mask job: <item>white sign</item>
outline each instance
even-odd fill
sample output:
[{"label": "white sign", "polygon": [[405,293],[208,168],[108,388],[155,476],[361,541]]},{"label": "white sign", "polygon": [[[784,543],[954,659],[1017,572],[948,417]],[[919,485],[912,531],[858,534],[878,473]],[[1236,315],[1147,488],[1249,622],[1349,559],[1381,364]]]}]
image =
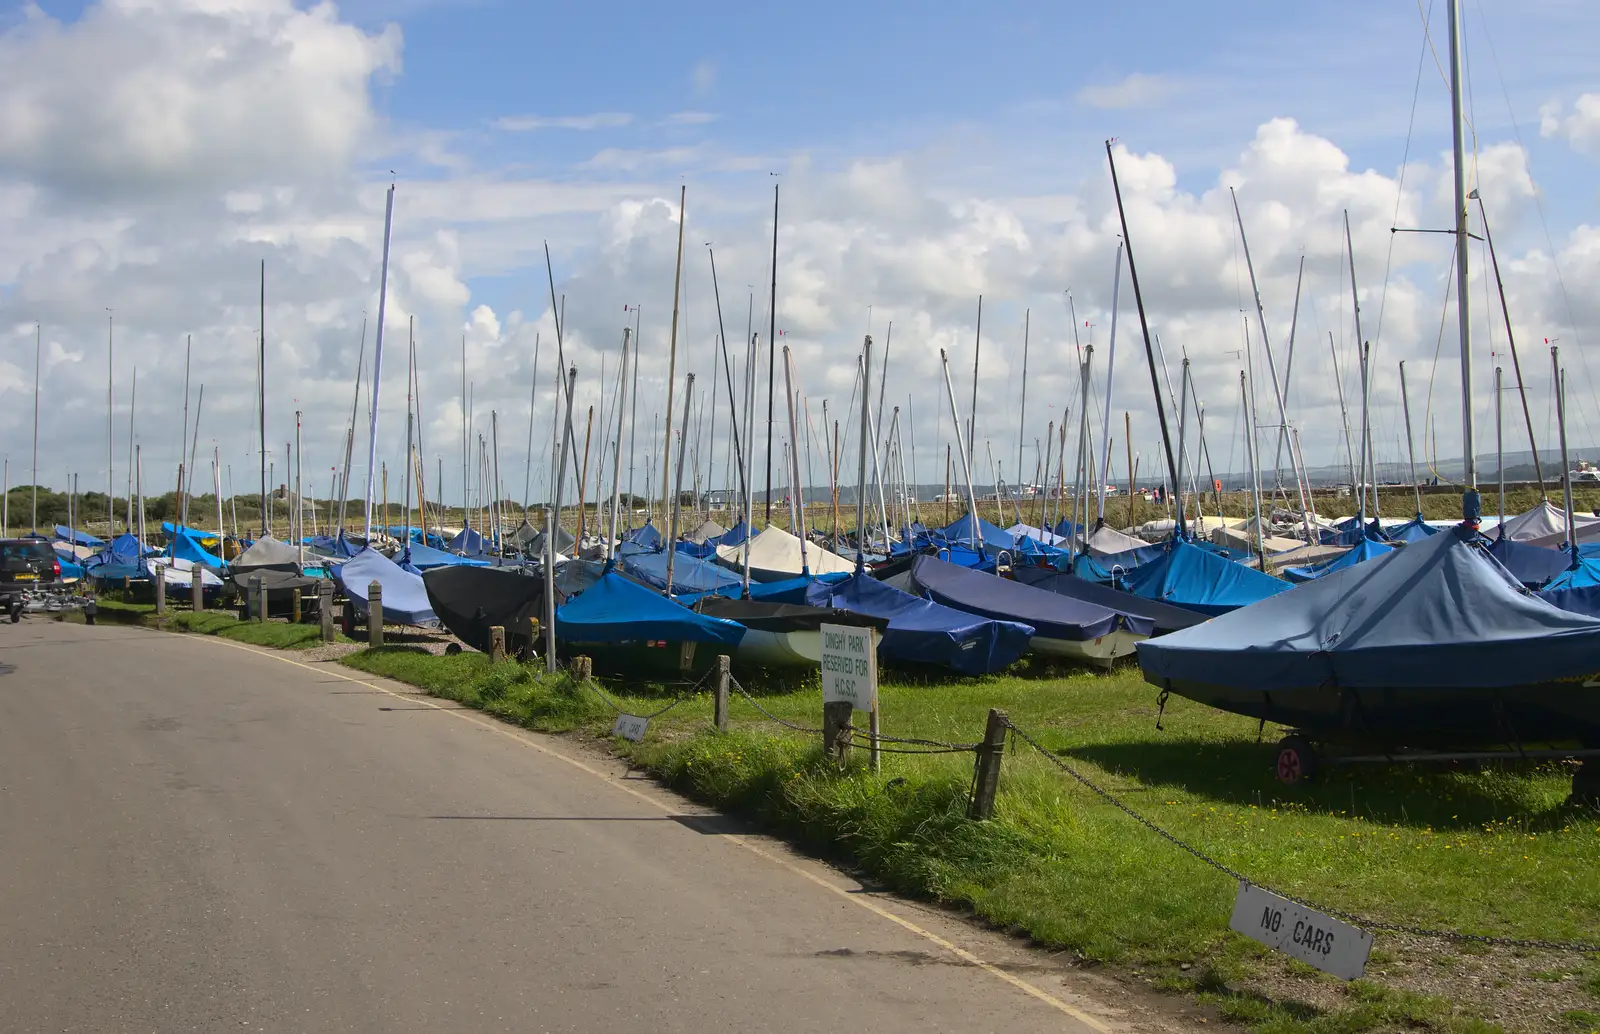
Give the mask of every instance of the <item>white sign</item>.
[{"label": "white sign", "polygon": [[1248,883],[1241,882],[1229,925],[1232,930],[1343,979],[1352,980],[1362,976],[1372,945],[1372,935],[1368,932],[1299,905]]},{"label": "white sign", "polygon": [[613,735],[622,737],[631,741],[638,742],[644,738],[647,728],[648,722],[647,718],[624,714],[620,714],[613,727]]},{"label": "white sign", "polygon": [[875,709],[877,688],[876,643],[875,630],[869,627],[822,624],[821,676],[824,703],[849,701],[856,710],[871,711]]}]

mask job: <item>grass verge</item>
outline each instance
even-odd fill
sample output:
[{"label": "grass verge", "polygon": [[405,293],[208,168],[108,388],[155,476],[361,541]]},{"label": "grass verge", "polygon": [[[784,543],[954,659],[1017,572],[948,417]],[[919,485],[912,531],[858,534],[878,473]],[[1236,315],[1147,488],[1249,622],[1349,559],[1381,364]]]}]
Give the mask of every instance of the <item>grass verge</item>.
[{"label": "grass verge", "polygon": [[[1572,1018],[1600,1006],[1600,970],[1581,960],[1555,984],[1537,982],[1550,963],[1536,953],[1484,952],[1380,935],[1367,980],[1341,984],[1227,932],[1233,881],[1164,842],[1057,772],[1023,744],[1005,759],[996,819],[978,824],[965,818],[971,755],[889,756],[877,776],[858,763],[842,774],[824,759],[814,739],[782,730],[736,695],[728,734],[710,729],[710,698],[701,694],[652,722],[645,742],[614,746],[677,790],[760,822],[818,854],[855,861],[901,893],[962,905],[991,922],[1167,989],[1197,995],[1227,1018],[1260,1032],[1568,1030]],[[1061,758],[1156,822],[1264,885],[1382,920],[1511,936],[1587,940],[1600,922],[1600,881],[1592,880],[1600,820],[1564,808],[1567,773],[1559,766],[1441,770],[1404,767],[1337,770],[1308,787],[1280,787],[1268,774],[1273,731],[1258,745],[1256,724],[1181,701],[1169,704],[1163,733],[1154,728],[1154,691],[1133,673],[1024,672],[951,684],[896,677],[880,688],[884,727],[888,734],[965,742],[978,739],[988,707],[999,707]],[[343,662],[539,730],[607,735],[615,712],[588,689],[517,664],[492,665],[479,653],[442,657],[400,647],[350,654]],[[820,716],[820,694],[815,683],[759,698],[778,717],[813,726]],[[631,684],[614,690],[625,709],[649,714],[671,699],[670,687]]]},{"label": "grass verge", "polygon": [[[164,626],[169,630],[216,636],[254,645],[283,649],[306,649],[321,645],[319,626],[278,621],[257,622],[241,621],[232,611],[216,610],[198,612],[168,608]],[[153,604],[125,602],[103,598],[97,600],[97,621],[159,628]],[[81,621],[81,615],[76,612],[68,612],[72,620]],[[336,632],[336,642],[351,642]]]}]

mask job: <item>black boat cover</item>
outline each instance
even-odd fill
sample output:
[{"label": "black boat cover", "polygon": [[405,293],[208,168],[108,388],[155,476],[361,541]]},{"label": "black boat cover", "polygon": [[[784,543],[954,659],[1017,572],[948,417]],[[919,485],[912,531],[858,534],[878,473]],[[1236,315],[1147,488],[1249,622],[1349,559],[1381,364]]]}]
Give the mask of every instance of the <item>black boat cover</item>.
[{"label": "black boat cover", "polygon": [[482,652],[490,650],[490,627],[501,625],[506,631],[508,653],[522,653],[529,644],[529,620],[540,620],[543,597],[543,579],[496,568],[458,566],[436,568],[425,573],[422,578],[430,606],[446,629],[464,643]]},{"label": "black boat cover", "polygon": [[823,623],[877,628],[880,632],[888,628],[888,619],[835,608],[744,599],[732,599],[709,594],[699,600],[694,608],[697,612],[714,617],[735,621],[751,629],[774,633],[818,630]]}]

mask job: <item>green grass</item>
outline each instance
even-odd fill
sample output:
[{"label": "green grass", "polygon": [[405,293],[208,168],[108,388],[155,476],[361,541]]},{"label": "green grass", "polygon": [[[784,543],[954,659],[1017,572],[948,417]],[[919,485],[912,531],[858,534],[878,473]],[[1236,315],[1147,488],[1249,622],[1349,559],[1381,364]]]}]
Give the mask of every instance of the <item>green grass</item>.
[{"label": "green grass", "polygon": [[[1110,674],[1025,669],[1005,675],[957,682],[926,681],[888,672],[880,696],[886,734],[968,742],[980,738],[988,708],[997,706],[1068,763],[1154,821],[1262,884],[1375,919],[1497,935],[1588,940],[1600,923],[1600,885],[1590,877],[1600,839],[1600,819],[1564,807],[1570,772],[1562,766],[1441,769],[1406,766],[1336,769],[1309,786],[1281,787],[1270,776],[1274,728],[1258,743],[1255,723],[1173,698],[1158,732],[1154,692],[1133,669]],[[862,749],[844,774],[823,758],[815,739],[781,730],[735,694],[729,734],[710,729],[710,697],[701,694],[653,722],[645,742],[615,746],[677,790],[759,821],[819,854],[857,861],[899,892],[967,906],[990,921],[1095,961],[1151,969],[1164,987],[1206,994],[1237,1019],[1259,1031],[1364,1031],[1406,1026],[1443,1031],[1490,1030],[1444,1002],[1367,982],[1344,986],[1342,1007],[1325,1010],[1254,999],[1226,987],[1269,964],[1265,950],[1226,931],[1234,881],[1163,841],[1067,778],[1021,743],[1005,758],[995,820],[977,824],[965,818],[971,755],[885,756],[882,774],[867,772]],[[588,690],[515,664],[493,666],[478,653],[443,658],[391,647],[352,654],[345,664],[407,682],[535,729],[607,734],[614,713]],[[759,697],[773,714],[811,726],[820,719],[820,695],[813,678],[808,685]],[[628,709],[647,714],[671,698],[662,687],[640,684],[613,689]]]},{"label": "green grass", "polygon": [[[165,624],[166,629],[220,637],[249,644],[284,649],[305,649],[321,645],[319,626],[281,621],[251,622],[239,620],[234,611],[221,609],[199,612],[168,607]],[[154,604],[130,602],[102,598],[97,601],[97,620],[110,623],[131,624],[153,628],[158,627]],[[346,642],[350,641],[336,632],[336,641]],[[75,613],[74,620],[82,620]]]}]

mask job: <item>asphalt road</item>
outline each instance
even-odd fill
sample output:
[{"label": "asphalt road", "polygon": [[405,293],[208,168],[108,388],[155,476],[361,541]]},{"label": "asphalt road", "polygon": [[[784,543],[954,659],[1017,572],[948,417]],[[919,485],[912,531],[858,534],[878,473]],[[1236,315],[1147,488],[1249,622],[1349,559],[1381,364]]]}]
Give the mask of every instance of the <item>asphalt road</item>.
[{"label": "asphalt road", "polygon": [[939,913],[870,892],[845,876],[736,829],[570,742],[525,734],[332,665],[302,665],[213,639],[35,620],[0,627],[0,1027],[7,1031],[790,1031],[1055,1031],[1188,1029],[1183,1018]]}]

